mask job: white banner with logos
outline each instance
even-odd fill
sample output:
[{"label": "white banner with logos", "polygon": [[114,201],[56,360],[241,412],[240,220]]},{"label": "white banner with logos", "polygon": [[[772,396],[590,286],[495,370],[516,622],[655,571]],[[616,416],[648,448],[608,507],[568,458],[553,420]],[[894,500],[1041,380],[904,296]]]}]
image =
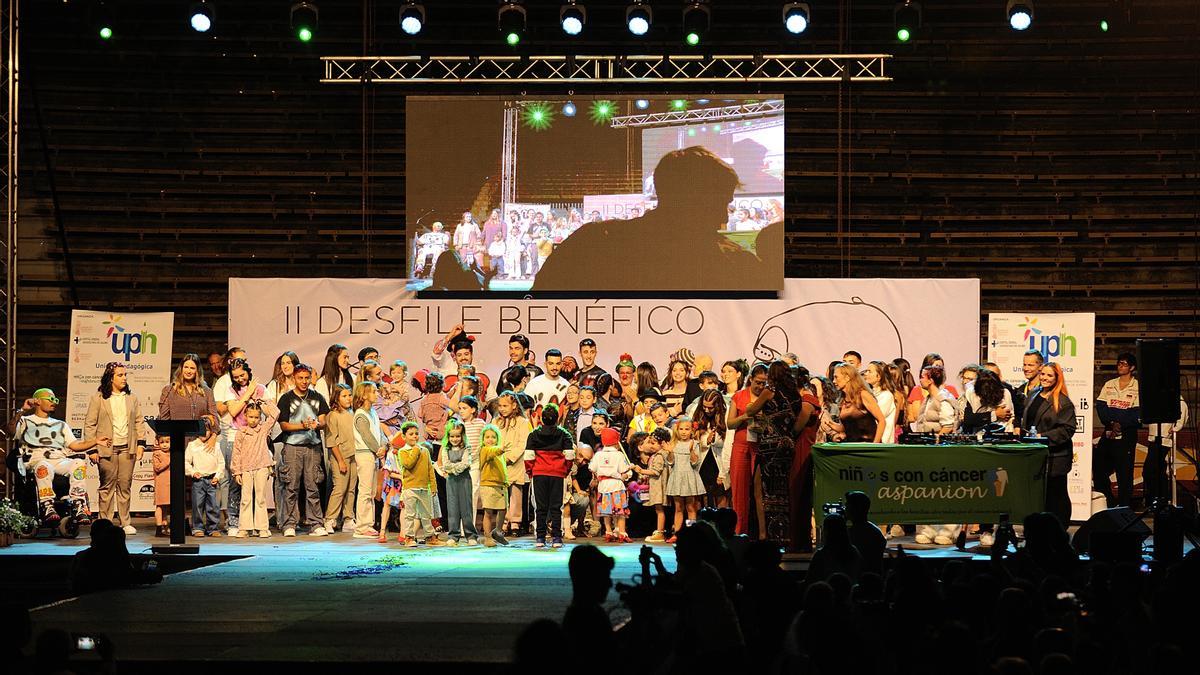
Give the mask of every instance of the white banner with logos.
[{"label": "white banner with logos", "polygon": [[364,346],[377,347],[385,364],[397,359],[406,360],[410,373],[430,366],[433,343],[459,322],[475,337],[475,365],[494,382],[507,364],[507,336],[518,333],[527,335],[540,363],[545,350],[558,347],[565,354],[576,354],[579,341],[587,336],[598,342],[598,365],[612,372],[622,352],[629,352],[636,362],[651,361],[663,375],[669,355],[681,347],[712,356],[718,369],[725,360],[767,358],[792,351],[816,374],[851,349],[860,352],[865,360],[889,360],[902,355],[917,366],[928,351],[941,352],[950,371],[979,360],[979,283],[977,279],[788,279],[779,299],[761,300],[533,300],[425,300],[405,290],[405,279],[317,279],[231,278],[229,282],[229,343],[245,348],[257,379],[268,380],[276,356],[290,349],[319,371],[329,344],[347,344],[353,359]]},{"label": "white banner with logos", "polygon": [[628,193],[626,194],[594,195],[585,195],[583,199],[583,215],[586,219],[592,212],[599,212],[599,220],[626,220],[643,215],[648,210],[653,209],[657,202],[641,193]]},{"label": "white banner with logos", "polygon": [[[160,392],[170,381],[172,371],[173,313],[124,313],[82,310],[73,310],[71,322],[67,396],[65,410],[66,419],[77,435],[82,438],[88,403],[92,394],[96,392],[106,365],[114,360],[126,365],[128,383],[138,400],[143,416],[157,417]],[[154,486],[151,453],[146,451],[142,460],[135,465],[131,498],[131,510],[138,512],[154,511]],[[97,504],[98,475],[92,465],[89,477],[89,498],[94,509]]]},{"label": "white banner with logos", "polygon": [[1066,385],[1076,407],[1077,430],[1073,440],[1074,453],[1073,468],[1068,481],[1068,488],[1072,503],[1072,520],[1086,521],[1091,515],[1092,475],[1092,409],[1095,337],[1095,313],[1070,313],[1056,314],[1028,312],[1023,313],[991,313],[988,318],[988,358],[999,366],[1005,380],[1014,385],[1023,385],[1022,359],[1025,352],[1032,349],[1041,353],[1046,361],[1055,361],[1062,367]]}]

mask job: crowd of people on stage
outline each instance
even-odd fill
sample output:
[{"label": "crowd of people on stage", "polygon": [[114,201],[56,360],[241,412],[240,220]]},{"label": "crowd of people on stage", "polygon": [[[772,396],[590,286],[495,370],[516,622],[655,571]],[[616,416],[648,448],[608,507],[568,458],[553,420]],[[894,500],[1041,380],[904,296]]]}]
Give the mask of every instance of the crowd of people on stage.
[{"label": "crowd of people on stage", "polygon": [[[271,537],[273,528],[289,538],[301,530],[318,537],[340,531],[384,542],[397,512],[401,539],[408,544],[505,544],[509,537],[533,533],[540,547],[587,534],[623,542],[642,534],[651,542],[668,541],[705,506],[734,508],[738,532],[766,536],[760,466],[766,457],[790,457],[788,485],[793,548],[811,547],[811,446],[818,442],[894,443],[903,431],[974,434],[990,424],[1045,437],[1050,447],[1047,509],[1067,523],[1070,506],[1065,487],[1077,417],[1060,368],[1032,351],[1025,355],[1023,385],[1004,384],[995,364],[965,365],[952,383],[940,355],[930,353],[915,370],[903,359],[864,362],[854,350],[815,374],[790,353],[770,362],[725,361],[718,368],[711,357],[682,347],[666,359],[665,369],[623,353],[610,372],[599,365],[596,341],[584,338],[575,355],[552,347],[536,358],[527,336],[513,334],[508,342],[509,366],[493,380],[474,366],[474,339],[457,326],[436,343],[429,368],[410,368],[406,360],[384,360],[374,347],[361,350],[353,366],[346,346],[331,344],[321,365],[307,365],[291,350],[275,356],[269,375],[254,372],[244,350],[183,358],[161,393],[157,415],[161,419],[205,419],[208,431],[189,440],[183,464],[191,483],[192,535]],[[157,531],[166,534],[170,455],[166,440],[148,433],[124,365],[109,363],[88,406],[82,437],[51,415],[58,400],[51,390],[38,390],[11,421],[26,452],[25,472],[34,478],[43,519],[56,519],[53,474],[71,476],[69,499],[87,517],[99,514],[134,532],[129,510],[133,465],[145,451],[153,453]],[[85,460],[99,463],[99,504],[87,504],[80,481]],[[918,542],[944,544],[948,533],[927,526],[918,531]],[[205,383],[205,365],[215,380]]]},{"label": "crowd of people on stage", "polygon": [[[557,216],[551,211],[528,208],[515,208],[502,215],[501,209],[492,209],[486,220],[480,225],[470,211],[465,211],[451,233],[440,220],[433,223],[430,230],[417,236],[412,274],[414,278],[432,277],[439,255],[448,250],[453,250],[462,264],[492,274],[498,279],[517,280],[532,279],[554,250],[584,224],[602,221],[601,211],[593,210],[585,214],[576,208],[569,208],[564,215]],[[733,232],[758,231],[770,224],[782,221],[782,204],[777,199],[769,199],[761,206],[730,206],[725,230]],[[631,206],[622,219],[629,220],[644,216],[643,207]]]}]

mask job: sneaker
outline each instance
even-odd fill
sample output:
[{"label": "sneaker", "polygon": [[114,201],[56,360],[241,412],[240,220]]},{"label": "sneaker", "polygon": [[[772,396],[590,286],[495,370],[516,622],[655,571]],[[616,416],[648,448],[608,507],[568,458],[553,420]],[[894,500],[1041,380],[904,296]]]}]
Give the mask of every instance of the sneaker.
[{"label": "sneaker", "polygon": [[265,529],[258,531],[258,538],[271,538],[272,534],[269,529]]},{"label": "sneaker", "polygon": [[536,541],[535,548],[542,549],[546,547],[546,542],[544,537],[539,537]]},{"label": "sneaker", "polygon": [[979,541],[980,547],[992,548],[995,543],[995,536],[993,532],[984,532],[980,534]]},{"label": "sneaker", "polygon": [[645,539],[646,542],[651,543],[662,543],[666,541],[663,531],[655,530],[650,536]]},{"label": "sneaker", "polygon": [[563,539],[560,537],[553,537],[551,543],[551,548],[562,548],[564,544],[563,543]]},{"label": "sneaker", "polygon": [[890,529],[889,533],[891,537],[900,537],[904,536],[904,529],[901,525],[893,524]]},{"label": "sneaker", "polygon": [[235,533],[233,536],[237,538],[246,538],[248,535],[248,531],[239,529]]},{"label": "sneaker", "polygon": [[915,538],[915,542],[919,544],[933,544],[933,538],[922,532],[917,534]]},{"label": "sneaker", "polygon": [[491,538],[494,542],[503,546],[509,545],[508,541],[498,528],[493,530],[491,534]]},{"label": "sneaker", "polygon": [[404,545],[410,548],[414,548],[418,546],[418,542],[412,538],[408,538],[404,540]]},{"label": "sneaker", "polygon": [[309,536],[327,536],[329,533],[324,526],[318,526],[309,531]]},{"label": "sneaker", "polygon": [[211,538],[219,538],[223,536],[220,530],[214,530],[207,535]]},{"label": "sneaker", "polygon": [[479,541],[476,537],[472,537],[467,539],[466,544],[470,546],[474,546],[479,545]]},{"label": "sneaker", "polygon": [[451,538],[445,542],[445,545],[449,547],[457,547],[459,542],[455,539]]},{"label": "sneaker", "polygon": [[228,527],[227,532],[228,536],[232,537],[236,537],[239,528],[236,526]]},{"label": "sneaker", "polygon": [[284,530],[283,537],[296,537],[296,531],[294,527],[289,527]]},{"label": "sneaker", "polygon": [[337,525],[335,521],[329,520],[324,523],[324,528],[327,532],[331,533],[337,531]]},{"label": "sneaker", "polygon": [[497,542],[492,538],[485,538],[483,541],[483,545],[486,547],[493,547],[497,546]]},{"label": "sneaker", "polygon": [[192,530],[191,535],[194,537],[202,537],[205,535],[204,534],[203,530],[196,529],[198,530]]},{"label": "sneaker", "polygon": [[356,520],[351,519],[346,519],[343,523],[341,530],[344,533],[350,532],[354,532],[357,528]]},{"label": "sneaker", "polygon": [[366,539],[373,539],[378,538],[380,533],[373,528],[369,528],[363,531],[357,531],[353,534],[353,538]]},{"label": "sneaker", "polygon": [[938,529],[930,525],[920,525],[917,530],[917,543],[921,543],[925,544],[932,543],[933,539],[937,536]]},{"label": "sneaker", "polygon": [[446,542],[441,540],[435,536],[432,536],[425,540],[424,545],[432,547],[437,547],[449,545],[457,545],[455,544],[449,544]]},{"label": "sneaker", "polygon": [[125,525],[122,529],[127,536],[132,536],[137,534],[137,531],[133,526],[129,525]]},{"label": "sneaker", "polygon": [[933,543],[937,545],[950,545],[954,543],[954,539],[944,534],[939,533],[934,539]]}]

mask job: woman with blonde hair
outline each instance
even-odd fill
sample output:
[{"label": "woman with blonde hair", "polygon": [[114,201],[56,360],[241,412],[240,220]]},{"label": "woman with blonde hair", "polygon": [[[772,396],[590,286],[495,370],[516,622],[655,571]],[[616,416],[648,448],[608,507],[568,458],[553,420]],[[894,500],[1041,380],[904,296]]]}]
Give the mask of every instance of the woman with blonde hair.
[{"label": "woman with blonde hair", "polygon": [[1055,515],[1065,529],[1070,523],[1071,503],[1067,488],[1067,479],[1072,467],[1072,440],[1076,430],[1076,409],[1068,393],[1061,366],[1055,362],[1047,362],[1041,366],[1038,376],[1039,386],[1028,399],[1020,427],[1030,435],[1047,438],[1049,447],[1049,463],[1046,482],[1046,499],[1045,510]]},{"label": "woman with blonde hair", "polygon": [[381,423],[374,405],[379,395],[377,385],[373,382],[365,380],[355,385],[352,393],[354,465],[357,482],[357,494],[354,502],[355,508],[353,521],[354,538],[373,539],[379,537],[379,531],[372,526],[375,516],[374,497],[378,468],[388,448],[387,428]]},{"label": "woman with blonde hair", "polygon": [[[200,419],[205,413],[217,417],[216,406],[212,391],[204,382],[201,372],[200,359],[197,354],[188,353],[180,361],[173,374],[172,381],[162,389],[159,402],[159,419],[168,419],[183,420]],[[189,441],[201,434],[195,434],[188,437]]]},{"label": "woman with blonde hair", "polygon": [[834,424],[835,430],[845,434],[844,442],[858,442],[881,443],[886,425],[886,418],[874,396],[857,370],[846,362],[840,362],[833,369],[833,384],[842,393],[839,414],[839,421]]}]

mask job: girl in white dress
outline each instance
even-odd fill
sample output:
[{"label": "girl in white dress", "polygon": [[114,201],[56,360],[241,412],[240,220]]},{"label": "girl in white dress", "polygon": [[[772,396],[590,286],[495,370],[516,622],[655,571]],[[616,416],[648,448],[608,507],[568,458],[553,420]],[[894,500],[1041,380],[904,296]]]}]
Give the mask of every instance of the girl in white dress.
[{"label": "girl in white dress", "polygon": [[673,428],[671,446],[665,453],[667,463],[670,467],[665,493],[674,502],[673,535],[667,543],[675,543],[675,536],[683,527],[685,509],[689,523],[697,519],[700,499],[707,493],[698,471],[702,461],[700,443],[693,438],[693,421],[687,417],[680,417]]}]

